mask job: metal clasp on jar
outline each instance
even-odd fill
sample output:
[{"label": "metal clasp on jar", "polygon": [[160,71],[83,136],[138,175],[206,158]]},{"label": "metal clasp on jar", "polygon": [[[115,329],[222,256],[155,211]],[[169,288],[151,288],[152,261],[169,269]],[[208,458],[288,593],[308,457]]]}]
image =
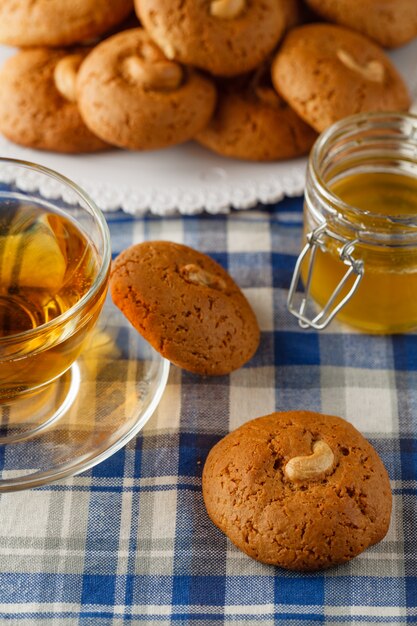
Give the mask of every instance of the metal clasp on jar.
[{"label": "metal clasp on jar", "polygon": [[[307,235],[307,242],[297,260],[288,294],[287,303],[288,310],[297,318],[300,327],[321,330],[325,328],[352,297],[357,290],[364,273],[364,265],[362,260],[355,259],[352,255],[357,240],[347,240],[329,230],[326,221]],[[332,239],[341,244],[338,250],[340,260],[349,267],[343,277],[337,285],[322,310],[313,317],[309,318],[306,312],[311,303],[310,290],[316,254],[319,248],[325,252],[327,246],[326,239]],[[306,280],[300,306],[296,306],[296,298],[297,288],[300,282],[302,265],[309,252],[310,254]],[[347,294],[337,303],[337,299],[353,274],[354,280]]]}]

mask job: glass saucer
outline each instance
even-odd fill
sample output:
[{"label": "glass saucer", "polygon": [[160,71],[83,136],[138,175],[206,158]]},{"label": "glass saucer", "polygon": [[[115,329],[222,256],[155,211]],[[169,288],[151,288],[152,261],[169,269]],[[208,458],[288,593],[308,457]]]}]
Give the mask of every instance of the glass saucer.
[{"label": "glass saucer", "polygon": [[162,357],[138,334],[108,297],[95,330],[81,356],[65,374],[42,390],[8,403],[0,404],[0,492],[13,491],[40,486],[81,472],[103,461],[122,447],[139,432],[157,407],[166,385],[169,371],[169,362]]}]

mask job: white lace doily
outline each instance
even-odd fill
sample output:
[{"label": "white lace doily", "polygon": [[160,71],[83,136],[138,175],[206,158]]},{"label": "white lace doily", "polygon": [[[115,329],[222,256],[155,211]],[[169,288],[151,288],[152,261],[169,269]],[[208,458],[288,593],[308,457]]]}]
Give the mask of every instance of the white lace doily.
[{"label": "white lace doily", "polygon": [[[273,163],[252,163],[223,158],[212,153],[193,143],[161,151],[140,153],[116,150],[103,154],[70,156],[31,150],[17,146],[0,137],[0,155],[35,162],[56,170],[74,180],[88,192],[102,210],[112,210],[120,208],[129,213],[139,215],[149,210],[155,214],[166,215],[179,211],[184,214],[196,214],[205,210],[211,213],[227,212],[230,208],[247,209],[260,202],[269,203],[278,201],[285,195],[301,195],[304,187],[306,158]],[[417,39],[410,44],[389,54],[408,83],[417,108]],[[9,48],[0,47],[0,62],[15,51]]]}]

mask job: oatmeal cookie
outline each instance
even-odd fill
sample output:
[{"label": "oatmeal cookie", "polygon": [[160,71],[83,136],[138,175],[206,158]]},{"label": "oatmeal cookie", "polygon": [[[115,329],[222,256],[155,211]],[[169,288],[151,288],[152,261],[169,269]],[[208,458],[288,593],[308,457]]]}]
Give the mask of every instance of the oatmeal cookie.
[{"label": "oatmeal cookie", "polygon": [[269,415],[248,422],[219,441],[209,453],[203,470],[203,497],[209,516],[237,547],[253,558],[265,563],[299,571],[318,570],[346,562],[383,538],[389,527],[392,499],[388,474],[375,449],[351,424],[340,418],[306,411],[291,411]]},{"label": "oatmeal cookie", "polygon": [[372,111],[408,110],[410,103],[410,97],[404,81],[394,66],[381,48],[362,35],[343,27],[327,24],[309,24],[294,29],[287,34],[272,64],[272,78],[275,88],[304,121],[320,132],[333,123],[351,114]]},{"label": "oatmeal cookie", "polygon": [[78,102],[81,113],[88,127],[105,141],[120,147],[140,150],[161,148],[181,143],[191,139],[208,124],[214,110],[216,99],[216,88],[211,80],[195,71],[167,59],[162,52],[143,29],[138,28],[121,32],[100,43],[87,57],[80,69],[77,81]]},{"label": "oatmeal cookie", "polygon": [[242,292],[227,272],[211,258],[187,246],[165,241],[152,241],[132,246],[120,254],[113,264],[110,281],[110,288],[113,300],[136,329],[163,356],[182,368],[203,375],[224,375],[240,367],[252,357],[259,344],[259,328],[254,312]]}]

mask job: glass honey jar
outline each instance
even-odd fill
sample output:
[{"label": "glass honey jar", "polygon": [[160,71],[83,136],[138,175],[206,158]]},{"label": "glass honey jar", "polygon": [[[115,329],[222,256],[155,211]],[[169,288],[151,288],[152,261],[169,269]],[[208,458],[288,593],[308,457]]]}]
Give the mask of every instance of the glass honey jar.
[{"label": "glass honey jar", "polygon": [[[304,208],[304,246],[296,264],[288,296],[288,308],[298,319],[301,327],[325,328],[336,315],[339,320],[363,331],[375,333],[401,333],[417,328],[417,116],[403,113],[366,113],[346,118],[332,126],[319,137],[312,150],[308,164]],[[300,293],[300,281],[303,285]]]}]

